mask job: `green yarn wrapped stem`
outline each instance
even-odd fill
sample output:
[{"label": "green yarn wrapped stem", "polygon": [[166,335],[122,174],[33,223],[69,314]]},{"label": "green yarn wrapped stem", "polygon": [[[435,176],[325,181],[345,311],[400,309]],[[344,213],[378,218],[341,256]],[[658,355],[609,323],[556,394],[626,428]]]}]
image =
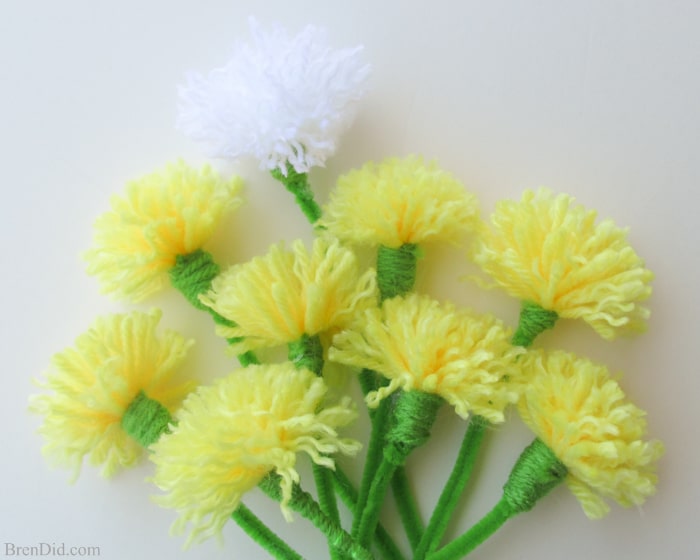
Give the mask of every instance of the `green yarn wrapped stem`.
[{"label": "green yarn wrapped stem", "polygon": [[322,214],[321,209],[314,199],[314,194],[309,185],[307,173],[298,173],[291,164],[287,164],[285,176],[280,169],[275,169],[271,171],[272,177],[283,184],[288,191],[294,195],[297,204],[311,224],[315,224],[320,218]]},{"label": "green yarn wrapped stem", "polygon": [[[348,534],[340,525],[329,518],[310,494],[302,490],[296,483],[293,487],[291,499],[288,504],[291,510],[299,514],[308,520],[324,534],[333,549],[342,551],[353,560],[373,560],[372,554]],[[258,485],[264,493],[276,501],[281,501],[280,476],[269,472]]]},{"label": "green yarn wrapped stem", "polygon": [[422,560],[439,546],[466,485],[470,478],[488,423],[486,419],[480,416],[473,416],[470,420],[456,460],[449,478],[445,485],[414,556],[414,560]]},{"label": "green yarn wrapped stem", "polygon": [[518,346],[529,347],[538,335],[544,331],[553,328],[558,318],[558,314],[554,311],[544,309],[539,305],[530,301],[522,301],[518,327],[512,338],[512,344]]},{"label": "green yarn wrapped stem", "polygon": [[144,391],[140,391],[127,408],[121,420],[121,425],[125,432],[141,445],[146,448],[158,440],[161,434],[169,432],[168,427],[172,420],[171,416],[166,407],[159,402],[147,396]]},{"label": "green yarn wrapped stem", "polygon": [[[194,307],[211,315],[217,325],[235,326],[235,324],[201,302],[199,296],[209,291],[213,280],[220,272],[220,267],[214,260],[211,254],[204,250],[199,249],[191,253],[177,256],[175,264],[169,271],[170,282]],[[254,353],[249,351],[238,356],[239,361],[243,366],[260,363]],[[240,337],[226,339],[230,343],[240,342]]]},{"label": "green yarn wrapped stem", "polygon": [[292,342],[288,344],[288,358],[295,366],[298,369],[303,367],[310,370],[318,376],[322,373],[324,363],[323,348],[320,339],[317,335],[311,336],[304,333],[299,340]]},{"label": "green yarn wrapped stem", "polygon": [[[173,420],[167,408],[159,402],[147,396],[144,391],[140,391],[127,408],[121,420],[121,425],[125,432],[145,448],[156,442],[162,434],[169,433],[169,426]],[[243,504],[241,503],[232,515],[233,520],[256,542],[278,560],[303,560],[303,557],[294,551]]]},{"label": "green yarn wrapped stem", "polygon": [[427,560],[451,560],[455,558],[463,558],[491,536],[511,518],[518,514],[531,510],[540,499],[565,480],[568,472],[566,467],[542,441],[536,438],[522,453],[514,466],[504,487],[502,498],[490,512],[468,531],[435,553],[427,556]]},{"label": "green yarn wrapped stem", "polygon": [[419,250],[417,244],[404,244],[397,248],[393,248],[382,245],[378,248],[376,265],[377,271],[377,282],[380,294],[380,302],[412,291],[415,281]]}]

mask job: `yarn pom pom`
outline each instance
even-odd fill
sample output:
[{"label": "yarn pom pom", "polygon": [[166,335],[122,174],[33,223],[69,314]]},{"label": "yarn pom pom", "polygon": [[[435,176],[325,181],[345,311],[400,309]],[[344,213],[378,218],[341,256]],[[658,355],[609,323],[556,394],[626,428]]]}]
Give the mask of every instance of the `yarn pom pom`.
[{"label": "yarn pom pom", "polygon": [[207,165],[198,171],[179,161],[160,170],[129,183],[123,196],[114,195],[111,200],[112,210],[101,215],[95,222],[93,247],[85,253],[88,273],[97,276],[103,291],[116,297],[139,301],[160,290],[168,281],[167,273],[175,265],[177,257],[187,255],[202,247],[210,238],[225,213],[239,206],[243,200],[237,195],[243,183],[237,176],[225,181]]},{"label": "yarn pom pom", "polygon": [[250,20],[252,44],[238,43],[227,65],[210,72],[208,76],[192,73],[179,91],[180,101],[178,127],[195,140],[204,143],[211,157],[234,158],[250,155],[259,160],[261,168],[279,171],[286,176],[288,163],[299,173],[306,172],[313,166],[323,166],[327,158],[335,152],[338,138],[351,123],[355,116],[357,102],[365,93],[370,67],[361,60],[361,47],[335,50],[329,47],[325,32],[309,25],[296,36],[290,36],[279,25],[266,32],[255,21]]},{"label": "yarn pom pom", "polygon": [[591,518],[601,518],[610,510],[603,498],[611,498],[624,506],[639,505],[656,490],[655,462],[663,454],[663,445],[658,440],[643,441],[646,431],[645,413],[627,401],[618,383],[611,379],[606,368],[562,351],[547,354],[541,351],[534,351],[521,358],[524,374],[530,380],[519,403],[519,412],[524,421],[568,469],[567,483],[574,494],[580,501],[587,516]]},{"label": "yarn pom pom", "polygon": [[153,445],[152,459],[156,465],[155,484],[167,494],[156,498],[161,505],[179,510],[180,515],[172,530],[181,534],[189,523],[193,526],[187,544],[217,535],[238,506],[243,495],[258,484],[268,472],[273,471],[280,476],[283,513],[290,519],[286,506],[291,497],[293,485],[300,480],[295,466],[298,452],[306,452],[316,464],[334,469],[333,453],[355,454],[361,446],[357,441],[339,438],[336,429],[353,421],[357,414],[348,396],[335,405],[320,407],[328,390],[322,379],[305,369],[297,369],[290,363],[263,366],[252,365],[216,382],[211,387],[201,387],[187,399],[177,415],[177,426]]},{"label": "yarn pom pom", "polygon": [[421,157],[411,156],[403,159],[391,158],[379,163],[370,162],[360,168],[340,177],[325,209],[321,224],[341,240],[359,244],[376,245],[397,248],[404,244],[414,244],[433,240],[456,242],[462,234],[475,226],[479,215],[478,203],[475,196],[466,191],[463,185],[449,173],[439,168],[435,162],[425,164]]},{"label": "yarn pom pom", "polygon": [[511,295],[524,301],[534,303],[565,318],[580,318],[586,321],[604,338],[613,340],[620,332],[644,330],[649,311],[639,304],[650,296],[652,273],[644,267],[644,263],[626,241],[626,231],[616,227],[610,219],[596,224],[596,213],[574,204],[574,198],[564,194],[555,196],[545,188],[535,192],[527,190],[520,201],[500,201],[492,218],[493,229],[483,227],[473,253],[473,260]]},{"label": "yarn pom pom", "polygon": [[181,363],[192,343],[173,331],[166,331],[160,338],[155,333],[161,315],[158,310],[147,314],[140,312],[98,318],[90,329],[76,339],[75,346],[54,355],[45,382],[38,382],[39,386],[53,392],[31,397],[30,410],[43,416],[45,420],[39,430],[46,440],[44,452],[60,466],[72,468],[77,479],[84,456],[88,455],[91,465],[103,465],[102,474],[109,477],[120,467],[132,466],[143,452],[142,447],[125,432],[121,425],[124,413],[137,396],[144,393],[164,406],[171,412],[195,386],[194,382],[177,382],[172,378],[177,366]]}]

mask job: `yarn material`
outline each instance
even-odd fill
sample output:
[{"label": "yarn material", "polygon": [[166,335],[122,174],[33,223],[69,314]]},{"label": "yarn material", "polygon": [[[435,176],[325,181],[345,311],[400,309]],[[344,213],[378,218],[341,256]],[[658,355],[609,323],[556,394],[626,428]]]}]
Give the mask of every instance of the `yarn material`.
[{"label": "yarn material", "polygon": [[162,433],[168,433],[168,426],[172,419],[168,410],[162,404],[155,400],[150,398],[141,390],[127,408],[121,420],[121,425],[125,432],[138,442],[142,447],[147,448],[153,443],[158,440]]},{"label": "yarn material", "polygon": [[412,491],[411,486],[406,467],[402,466],[398,466],[395,470],[391,482],[391,486],[398,512],[405,530],[412,551],[415,552],[424,532],[425,528],[423,521],[420,514],[420,510]]},{"label": "yarn material", "polygon": [[287,519],[291,518],[288,504],[292,496],[292,488],[299,480],[296,463],[298,453],[305,452],[314,463],[332,469],[335,463],[331,455],[337,453],[352,455],[359,450],[359,442],[338,436],[337,429],[355,420],[356,411],[349,396],[335,404],[325,403],[327,388],[323,380],[306,369],[297,369],[289,362],[281,364],[253,365],[239,370],[207,387],[201,387],[188,397],[176,416],[177,425],[152,446],[151,460],[156,464],[154,483],[167,494],[155,498],[161,505],[176,509],[180,515],[173,526],[174,533],[179,534],[190,524],[191,528],[186,545],[217,535],[246,492],[256,486],[268,473],[273,472],[281,477],[281,510]]},{"label": "yarn material", "polygon": [[356,115],[359,101],[366,93],[370,67],[362,59],[362,47],[331,49],[324,30],[311,26],[305,27],[299,34],[291,36],[279,25],[265,31],[255,20],[250,19],[251,44],[238,42],[228,63],[206,75],[191,73],[179,90],[178,128],[194,140],[202,143],[210,157],[237,159],[245,155],[255,158],[262,169],[286,171],[288,165],[301,174],[316,166],[323,166],[336,149],[341,135],[352,123]]},{"label": "yarn material", "polygon": [[273,169],[271,173],[274,178],[283,184],[288,191],[294,195],[296,203],[300,208],[311,224],[315,224],[320,218],[322,214],[322,210],[315,200],[313,192],[309,186],[307,173],[300,173],[295,170],[294,167],[288,164],[286,174],[278,169]]},{"label": "yarn material", "polygon": [[181,160],[128,183],[123,195],[112,195],[111,210],[98,217],[95,222],[92,247],[84,253],[88,274],[96,276],[103,292],[116,298],[140,301],[162,289],[167,283],[167,273],[176,263],[176,256],[190,254],[203,246],[211,237],[225,214],[239,206],[243,201],[238,195],[243,183],[239,177],[224,179],[206,165],[199,170],[188,166]]},{"label": "yarn material", "polygon": [[479,208],[477,200],[454,176],[438,167],[435,162],[424,163],[422,157],[410,156],[403,159],[391,158],[378,163],[371,162],[340,177],[324,210],[324,216],[318,223],[341,240],[356,244],[397,248],[407,244],[418,244],[429,241],[445,241],[456,244],[478,225]]},{"label": "yarn material", "polygon": [[522,301],[518,327],[512,338],[512,344],[518,346],[527,347],[531,346],[536,337],[546,330],[553,328],[558,318],[557,312],[546,310],[534,302]]},{"label": "yarn material", "polygon": [[650,311],[641,304],[650,296],[653,276],[627,241],[627,231],[606,220],[596,224],[596,213],[576,204],[573,198],[564,194],[554,196],[547,188],[536,191],[526,190],[520,201],[500,201],[491,219],[491,227],[482,226],[471,253],[472,259],[508,293],[522,301],[532,302],[565,318],[584,319],[604,338],[613,339],[621,334],[645,330]]},{"label": "yarn material", "polygon": [[413,244],[405,244],[397,248],[391,248],[380,244],[377,255],[377,283],[380,295],[380,302],[398,295],[404,295],[412,290],[415,282],[417,263],[419,252],[417,245]]},{"label": "yarn material", "polygon": [[215,279],[209,292],[201,298],[202,302],[236,325],[230,327],[219,325],[216,333],[227,338],[242,337],[241,341],[230,346],[236,352],[283,345],[299,340],[304,334],[311,336],[324,333],[329,335],[348,326],[363,309],[376,305],[377,298],[375,273],[372,269],[362,272],[355,254],[330,236],[315,239],[310,252],[301,240],[294,241],[289,251],[283,243],[272,246],[267,254],[240,265],[234,265]]},{"label": "yarn material", "polygon": [[504,421],[503,411],[507,405],[516,402],[525,381],[514,358],[525,351],[510,344],[510,332],[501,321],[490,315],[477,315],[468,310],[459,310],[449,303],[439,303],[426,296],[410,294],[385,300],[380,309],[372,307],[359,316],[353,326],[335,336],[329,352],[329,359],[349,366],[374,370],[388,379],[389,383],[366,396],[369,406],[376,407],[380,401],[399,389],[409,392],[415,390],[438,395],[453,406],[457,414],[466,419],[471,413],[480,415],[495,423]]},{"label": "yarn material", "polygon": [[299,369],[305,368],[319,376],[322,374],[324,359],[324,350],[319,336],[311,336],[304,334],[299,340],[288,343],[288,360],[292,363]]},{"label": "yarn material", "polygon": [[530,351],[520,359],[523,372],[530,380],[518,404],[518,410],[522,419],[568,469],[567,484],[578,500],[589,518],[601,518],[610,510],[603,498],[611,498],[623,506],[640,505],[656,491],[656,462],[663,453],[663,444],[656,440],[646,441],[646,426],[645,413],[628,401],[618,383],[612,379],[606,367],[563,351]]},{"label": "yarn material", "polygon": [[277,560],[304,560],[302,556],[294,550],[275,533],[271,530],[250,510],[241,502],[231,516],[234,521],[257,543]]},{"label": "yarn material", "polygon": [[74,345],[54,355],[45,380],[36,383],[48,392],[30,397],[30,410],[44,417],[38,432],[45,438],[44,453],[54,464],[72,469],[74,480],[78,476],[85,457],[94,466],[102,466],[102,476],[110,477],[121,468],[133,466],[142,455],[142,447],[126,433],[121,422],[131,403],[142,392],[172,412],[196,385],[194,381],[177,379],[176,373],[193,342],[168,329],[158,336],[157,329],[161,313],[155,310],[148,313],[134,311],[126,314],[113,314],[97,318],[88,330],[76,338]]}]

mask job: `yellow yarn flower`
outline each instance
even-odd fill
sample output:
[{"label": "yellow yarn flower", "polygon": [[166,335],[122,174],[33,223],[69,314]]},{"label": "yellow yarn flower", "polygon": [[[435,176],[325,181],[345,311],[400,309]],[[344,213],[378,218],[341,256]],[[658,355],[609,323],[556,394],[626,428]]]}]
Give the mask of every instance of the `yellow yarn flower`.
[{"label": "yellow yarn flower", "polygon": [[380,309],[369,309],[357,320],[357,325],[335,336],[329,352],[330,359],[347,365],[374,370],[388,378],[389,385],[369,394],[367,400],[370,406],[376,406],[380,400],[400,388],[406,391],[415,390],[438,395],[454,406],[457,413],[464,418],[473,413],[482,416],[492,422],[504,421],[503,410],[508,404],[516,402],[520,390],[519,369],[515,367],[515,357],[523,351],[509,344],[510,333],[499,320],[490,315],[477,315],[465,310],[458,310],[450,303],[440,304],[426,296],[412,294],[405,297],[398,297],[385,301]]},{"label": "yellow yarn flower", "polygon": [[255,258],[248,263],[235,265],[213,280],[211,291],[200,301],[237,325],[232,327],[217,325],[217,333],[225,338],[244,337],[241,341],[231,344],[231,348],[237,353],[264,347],[271,347],[297,341],[303,335],[316,335],[332,329],[340,329],[347,325],[355,313],[376,303],[376,288],[374,270],[369,270],[361,275],[357,259],[353,252],[341,246],[337,240],[324,237],[315,240],[310,253],[299,239],[287,250],[282,243],[272,246],[267,255]]},{"label": "yellow yarn flower", "polygon": [[202,247],[210,238],[225,212],[238,207],[243,201],[238,195],[243,183],[238,177],[223,179],[207,165],[198,170],[190,167],[182,161],[177,161],[160,170],[129,183],[123,196],[114,195],[111,200],[112,210],[101,215],[95,222],[93,247],[85,253],[88,273],[98,278],[103,291],[117,297],[139,301],[161,289],[167,281],[167,273],[175,264],[177,255],[187,255]]},{"label": "yellow yarn flower", "polygon": [[521,358],[524,372],[530,381],[518,405],[520,414],[524,421],[568,469],[567,484],[581,503],[588,518],[601,518],[610,510],[603,498],[612,498],[624,506],[639,505],[654,492],[657,480],[654,463],[663,454],[663,445],[658,440],[642,441],[646,433],[645,413],[627,401],[618,383],[610,378],[607,368],[562,351],[548,353],[534,351]]},{"label": "yellow yarn flower", "polygon": [[527,302],[532,302],[565,318],[583,318],[604,338],[612,339],[621,331],[643,330],[649,311],[639,304],[651,295],[650,282],[653,276],[626,240],[626,231],[617,227],[609,220],[596,224],[596,212],[574,204],[574,198],[564,194],[555,196],[545,188],[535,192],[527,190],[520,201],[500,201],[492,218],[493,229],[483,228],[473,254],[474,261],[511,295]]},{"label": "yellow yarn flower", "polygon": [[92,465],[103,465],[102,474],[109,477],[119,468],[133,465],[142,453],[142,447],[125,432],[120,423],[128,407],[141,392],[172,411],[195,386],[195,382],[178,382],[172,379],[177,366],[181,363],[192,343],[174,331],[165,331],[161,337],[157,336],[156,329],[161,316],[159,310],[148,313],[135,312],[98,318],[90,329],[78,337],[73,348],[69,348],[53,356],[46,380],[38,384],[53,393],[32,396],[30,407],[32,411],[44,416],[44,422],[39,431],[46,440],[44,452],[61,466],[73,467],[75,478],[79,474],[83,458],[87,455]]},{"label": "yellow yarn flower", "polygon": [[421,157],[412,156],[402,159],[392,158],[379,163],[369,162],[362,167],[339,178],[336,189],[332,193],[320,223],[341,240],[360,244],[381,245],[392,248],[397,248],[405,244],[417,244],[425,241],[440,240],[456,241],[459,236],[476,224],[479,212],[476,198],[465,190],[464,186],[449,173],[441,169],[433,162],[425,164]]},{"label": "yellow yarn flower", "polygon": [[334,468],[334,460],[327,455],[337,453],[353,454],[361,448],[359,442],[340,438],[336,429],[349,423],[357,416],[349,396],[344,398],[336,405],[320,408],[327,391],[324,381],[306,369],[297,369],[290,363],[269,365],[252,365],[216,382],[211,387],[201,387],[187,399],[177,415],[178,422],[172,433],[163,435],[153,446],[152,459],[157,466],[154,483],[168,494],[156,498],[160,504],[178,510],[180,516],[173,526],[174,532],[181,533],[189,523],[193,526],[187,544],[219,534],[226,521],[237,508],[244,493],[253,488],[270,472],[280,475],[283,513],[290,518],[286,506],[291,497],[293,485],[299,481],[299,475],[295,468],[297,452],[306,452],[316,464]]}]

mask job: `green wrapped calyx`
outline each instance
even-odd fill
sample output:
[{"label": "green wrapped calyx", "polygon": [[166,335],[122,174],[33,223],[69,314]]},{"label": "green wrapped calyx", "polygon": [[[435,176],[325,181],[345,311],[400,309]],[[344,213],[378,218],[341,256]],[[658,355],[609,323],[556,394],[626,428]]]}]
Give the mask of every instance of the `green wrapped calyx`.
[{"label": "green wrapped calyx", "polygon": [[408,243],[396,248],[387,247],[383,245],[379,245],[377,256],[377,281],[380,293],[380,301],[409,293],[413,288],[416,276],[417,260],[419,256],[419,250],[417,245]]},{"label": "green wrapped calyx", "polygon": [[320,339],[317,335],[312,335],[303,334],[301,338],[288,344],[288,358],[298,369],[303,367],[311,371],[320,376],[323,368],[324,359],[323,356],[323,348]]},{"label": "green wrapped calyx", "polygon": [[168,410],[159,402],[150,398],[141,390],[127,408],[121,420],[121,425],[125,432],[144,447],[148,447],[153,443],[157,441],[162,434],[168,432],[168,427],[172,419]]},{"label": "green wrapped calyx", "polygon": [[512,344],[518,346],[529,347],[537,336],[544,331],[553,328],[559,316],[555,311],[547,310],[534,302],[526,301],[522,301],[518,327],[512,338]]}]

